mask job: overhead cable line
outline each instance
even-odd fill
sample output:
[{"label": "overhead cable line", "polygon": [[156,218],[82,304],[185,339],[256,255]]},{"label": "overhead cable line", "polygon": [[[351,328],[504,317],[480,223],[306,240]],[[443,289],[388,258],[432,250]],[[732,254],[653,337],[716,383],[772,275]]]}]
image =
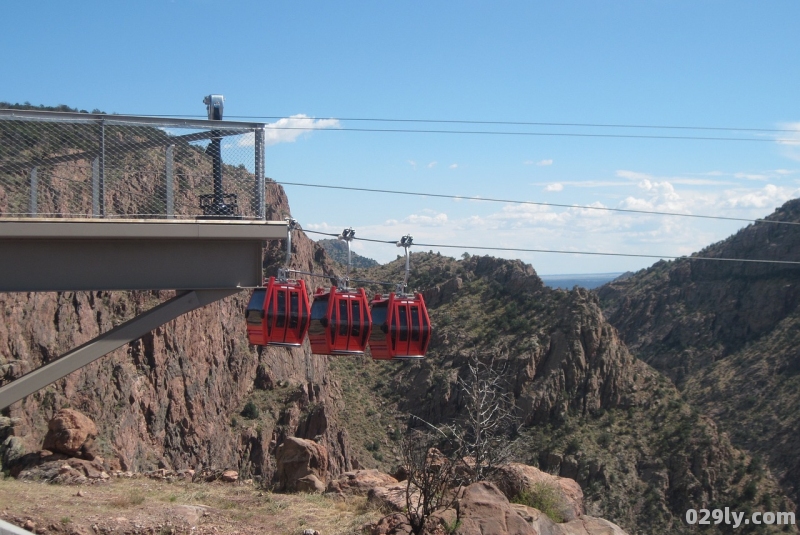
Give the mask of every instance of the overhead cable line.
[{"label": "overhead cable line", "polygon": [[[403,123],[462,124],[505,125],[530,126],[586,127],[591,128],[618,128],[641,129],[665,129],[688,130],[723,131],[781,132],[792,133],[798,131],[794,129],[786,129],[739,127],[668,125],[625,124],[611,123],[573,123],[551,122],[515,121],[483,120],[462,120],[428,119],[378,118],[330,117],[324,119],[334,119],[342,121],[375,122]],[[245,115],[231,115],[232,118],[267,119],[277,120],[291,118],[298,120],[316,120],[321,118],[307,117],[265,116]]]},{"label": "overhead cable line", "polygon": [[683,217],[756,223],[763,223],[793,225],[800,225],[800,222],[779,221],[764,219],[753,219],[719,216],[704,215],[630,209],[603,207],[584,205],[575,205],[541,202],[479,197],[468,197],[456,195],[377,189],[327,185],[280,181],[276,181],[276,184],[317,188],[332,189],[401,195],[452,199],[528,205],[594,210],[616,212]]},{"label": "overhead cable line", "polygon": [[[800,265],[800,261],[731,258],[721,257],[681,256],[623,253],[555,250],[547,249],[516,248],[504,247],[438,244],[415,243],[415,246],[435,248],[447,248],[477,250],[541,253],[582,255],[649,258],[676,260],[699,260],[733,262],[756,263],[791,265]],[[363,238],[353,238],[357,240],[378,243],[396,244],[394,240],[382,240]],[[335,237],[335,234],[303,229],[303,232]]]},{"label": "overhead cable line", "polygon": [[697,136],[681,136],[659,135],[584,133],[556,132],[534,132],[479,130],[443,130],[421,129],[402,129],[358,128],[303,127],[278,126],[270,125],[269,129],[279,130],[328,131],[372,132],[383,133],[419,133],[442,134],[485,135],[556,137],[614,138],[635,139],[661,139],[684,140],[727,141],[738,141],[798,143],[797,139],[725,137]]},{"label": "overhead cable line", "polygon": [[[699,136],[684,136],[633,134],[615,134],[564,132],[538,132],[479,130],[448,130],[426,129],[384,128],[343,128],[288,126],[278,126],[272,123],[268,128],[279,130],[331,130],[360,132],[399,133],[469,134],[476,135],[502,135],[609,138],[698,140],[717,141],[750,141],[796,143],[797,139],[787,139]],[[461,120],[369,118],[331,118],[324,119],[342,121],[438,124],[464,124],[520,126],[546,126],[580,128],[612,128],[697,131],[777,133],[797,133],[796,129],[780,129],[737,127],[691,126],[677,125],[654,125],[586,123],[535,122],[521,121],[483,121]],[[312,117],[297,117],[234,115],[229,118],[262,119],[280,120],[287,119],[313,121],[320,119]],[[150,115],[154,117],[202,117],[198,115],[176,115]]]}]

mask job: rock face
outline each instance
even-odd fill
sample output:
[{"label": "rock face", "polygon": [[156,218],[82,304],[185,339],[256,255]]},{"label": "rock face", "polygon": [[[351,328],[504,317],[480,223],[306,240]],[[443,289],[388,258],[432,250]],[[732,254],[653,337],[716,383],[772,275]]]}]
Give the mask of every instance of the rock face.
[{"label": "rock face", "polygon": [[336,479],[330,481],[327,487],[327,492],[333,492],[342,495],[367,495],[372,488],[379,487],[384,487],[397,484],[398,480],[391,476],[374,469],[358,470],[343,473]]},{"label": "rock face", "polygon": [[[289,491],[298,490],[324,490],[324,483],[327,479],[328,471],[328,455],[324,447],[312,441],[294,437],[289,437],[277,448],[276,455],[277,474],[280,489]],[[300,481],[307,476],[314,476],[315,479]],[[317,489],[317,485],[322,485],[322,489]]]},{"label": "rock face", "polygon": [[[368,502],[380,508],[384,508],[390,511],[401,512],[407,509],[407,499],[406,494],[408,487],[408,483],[404,482],[371,488],[367,494]],[[410,498],[412,504],[419,503],[419,491],[413,486]]]},{"label": "rock face", "polygon": [[44,439],[42,449],[79,457],[91,450],[91,444],[97,435],[97,429],[93,421],[86,416],[73,409],[60,409],[48,424],[48,431]]},{"label": "rock face", "polygon": [[[334,474],[352,469],[349,440],[338,415],[338,387],[330,374],[327,357],[312,355],[307,346],[298,349],[270,348],[258,349],[248,345],[242,315],[249,296],[241,293],[180,317],[19,402],[7,409],[14,424],[0,431],[18,449],[30,452],[40,449],[49,420],[65,405],[92,416],[96,423],[100,455],[119,464],[123,470],[144,471],[158,469],[236,469],[271,480],[274,475],[274,450],[288,436],[316,438],[327,448],[330,468]],[[0,294],[0,384],[31,371],[175,294],[171,292],[66,292],[58,294]],[[238,415],[248,396],[256,389],[285,389],[288,399],[284,408],[282,395],[276,408],[281,424],[267,419],[259,424],[242,420]],[[299,231],[293,236],[293,268],[333,274],[334,268],[321,249]],[[267,187],[268,218],[281,219],[290,213],[282,187],[270,182]],[[283,262],[282,242],[269,243],[265,256],[266,275],[274,273],[274,266]],[[0,444],[0,457],[11,448]]]},{"label": "rock face", "polygon": [[492,480],[509,500],[525,492],[530,492],[538,485],[547,485],[557,491],[561,505],[560,511],[565,520],[569,521],[579,518],[584,514],[583,493],[580,485],[572,479],[555,476],[542,471],[534,467],[518,463],[511,463],[499,467]]},{"label": "rock face", "polygon": [[[672,379],[688,400],[702,412],[711,416],[730,437],[734,444],[764,458],[771,471],[779,476],[783,488],[796,503],[800,498],[800,416],[794,408],[800,405],[800,387],[797,381],[800,365],[797,349],[800,344],[800,287],[795,265],[678,260],[673,262],[660,262],[625,279],[607,284],[598,291],[605,312],[633,353]],[[729,238],[704,249],[697,254],[710,257],[800,261],[800,225],[758,223],[746,227]],[[786,203],[766,219],[770,221],[800,223],[800,198]]]},{"label": "rock face", "polygon": [[461,523],[455,532],[460,535],[539,535],[537,531],[516,512],[500,490],[491,483],[485,482],[479,482],[471,485],[464,490],[463,495],[457,503],[458,517]]},{"label": "rock face", "polygon": [[[597,295],[584,289],[554,290],[544,287],[531,267],[517,261],[472,257],[457,261],[434,254],[417,253],[412,257],[417,275],[410,285],[432,288],[429,312],[434,329],[427,360],[398,367],[380,378],[391,386],[383,389],[389,395],[399,391],[398,408],[433,424],[466,421],[468,405],[458,379],[469,379],[468,363],[473,358],[494,362],[513,397],[523,425],[519,445],[519,460],[549,473],[575,480],[585,492],[585,513],[591,516],[608,518],[624,528],[649,533],[675,532],[686,510],[694,504],[755,507],[759,496],[766,495],[779,504],[783,498],[770,474],[757,471],[746,472],[747,456],[732,446],[711,420],[692,410],[669,380],[644,362],[634,358],[603,314]],[[399,268],[399,261],[364,273],[364,279],[383,280]],[[755,499],[743,499],[745,486],[757,488]],[[575,518],[583,510],[574,509]]]}]

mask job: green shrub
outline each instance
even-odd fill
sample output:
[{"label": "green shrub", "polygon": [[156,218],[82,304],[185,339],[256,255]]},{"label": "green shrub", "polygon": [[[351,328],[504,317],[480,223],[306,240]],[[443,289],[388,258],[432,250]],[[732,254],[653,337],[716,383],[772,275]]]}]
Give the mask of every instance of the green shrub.
[{"label": "green shrub", "polygon": [[253,401],[248,401],[245,405],[243,409],[240,414],[247,419],[256,419],[261,415],[259,410]]},{"label": "green shrub", "polygon": [[529,489],[525,490],[511,500],[514,503],[525,505],[537,509],[546,515],[552,520],[557,523],[562,523],[566,520],[563,512],[565,504],[561,495],[557,487],[552,484],[543,482],[537,482]]}]

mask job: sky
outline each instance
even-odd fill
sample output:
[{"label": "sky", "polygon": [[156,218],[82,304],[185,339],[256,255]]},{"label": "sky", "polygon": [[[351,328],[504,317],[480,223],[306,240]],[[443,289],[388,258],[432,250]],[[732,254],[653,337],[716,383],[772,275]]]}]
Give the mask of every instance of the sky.
[{"label": "sky", "polygon": [[[458,195],[464,199],[443,199],[285,186],[294,216],[304,229],[331,233],[353,226],[357,237],[392,240],[411,233],[416,243],[677,256],[692,253],[731,234],[748,223],[479,201],[486,198],[748,218],[764,217],[789,199],[800,197],[800,4],[796,1],[624,1],[292,2],[180,0],[33,2],[3,0],[1,100],[143,115],[205,115],[203,96],[214,92],[225,95],[225,118],[248,117],[275,125],[314,125],[317,131],[269,130],[265,173],[276,181]],[[644,268],[657,259],[470,250],[474,253],[524,259],[541,274],[619,272]],[[657,126],[731,127],[785,132],[437,123],[397,123],[346,120],[374,118]],[[582,135],[527,135],[350,131],[346,128],[492,131]],[[402,251],[390,245],[356,241],[353,250],[384,263]],[[748,138],[749,141],[600,137],[585,134]],[[458,258],[467,249],[420,246]]]}]

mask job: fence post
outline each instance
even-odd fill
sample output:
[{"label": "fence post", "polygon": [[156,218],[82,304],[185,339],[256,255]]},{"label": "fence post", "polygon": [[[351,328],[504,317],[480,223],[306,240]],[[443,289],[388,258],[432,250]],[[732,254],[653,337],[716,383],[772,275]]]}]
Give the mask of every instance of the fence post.
[{"label": "fence post", "polygon": [[174,178],[173,172],[174,145],[169,145],[166,149],[166,195],[166,217],[170,219],[174,218]]},{"label": "fence post", "polygon": [[100,157],[95,157],[92,162],[92,217],[100,217]]},{"label": "fence post", "polygon": [[265,201],[265,136],[264,126],[255,129],[255,140],[254,144],[255,156],[255,182],[254,186],[255,190],[253,195],[254,211],[257,219],[266,220]]},{"label": "fence post", "polygon": [[30,187],[29,214],[31,217],[38,214],[38,167],[32,167],[30,175]]},{"label": "fence post", "polygon": [[104,201],[105,197],[104,193],[105,173],[105,120],[100,120],[100,141],[99,162],[98,167],[99,171],[98,176],[98,190],[99,204],[98,202],[99,209],[98,214],[100,218],[105,216],[105,205]]}]

